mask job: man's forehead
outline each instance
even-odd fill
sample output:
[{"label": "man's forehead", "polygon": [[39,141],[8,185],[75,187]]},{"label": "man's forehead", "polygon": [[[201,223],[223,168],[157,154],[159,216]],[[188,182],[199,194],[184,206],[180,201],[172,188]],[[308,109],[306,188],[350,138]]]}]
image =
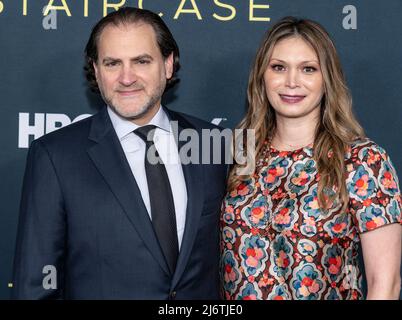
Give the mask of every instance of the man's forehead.
[{"label": "man's forehead", "polygon": [[99,39],[106,35],[115,35],[115,36],[119,35],[124,34],[128,36],[141,33],[141,37],[150,36],[156,40],[156,34],[154,28],[150,24],[143,22],[138,22],[132,23],[122,22],[118,24],[109,24],[102,30],[100,34]]},{"label": "man's forehead", "polygon": [[117,26],[113,24],[106,26],[100,35],[97,45],[98,45],[99,54],[103,56],[106,55],[126,55],[149,54],[153,56],[161,54],[159,46],[156,38],[156,34],[152,26],[146,23],[133,23],[129,24],[121,24]]}]

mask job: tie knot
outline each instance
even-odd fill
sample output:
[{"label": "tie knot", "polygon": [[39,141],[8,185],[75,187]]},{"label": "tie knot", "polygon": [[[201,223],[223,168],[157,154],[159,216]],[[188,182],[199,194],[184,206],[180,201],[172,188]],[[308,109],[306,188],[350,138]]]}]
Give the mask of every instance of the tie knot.
[{"label": "tie knot", "polygon": [[146,143],[153,143],[154,133],[155,135],[155,129],[158,128],[154,125],[147,125],[140,127],[133,131],[139,137]]}]

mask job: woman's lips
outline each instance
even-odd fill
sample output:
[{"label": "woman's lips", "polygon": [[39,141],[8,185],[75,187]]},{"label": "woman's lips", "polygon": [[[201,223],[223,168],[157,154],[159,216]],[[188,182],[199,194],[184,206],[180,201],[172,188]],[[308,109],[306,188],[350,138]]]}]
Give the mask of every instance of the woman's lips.
[{"label": "woman's lips", "polygon": [[280,97],[282,101],[286,103],[293,104],[301,102],[305,97],[306,96],[300,95],[284,95],[280,94]]}]

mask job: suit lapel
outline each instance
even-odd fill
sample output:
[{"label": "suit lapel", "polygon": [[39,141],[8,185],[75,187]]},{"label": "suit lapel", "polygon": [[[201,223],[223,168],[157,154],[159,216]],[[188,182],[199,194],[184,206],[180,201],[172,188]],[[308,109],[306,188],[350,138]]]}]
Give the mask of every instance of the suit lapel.
[{"label": "suit lapel", "polygon": [[128,163],[123,150],[107,113],[107,109],[105,108],[94,117],[89,138],[97,143],[88,149],[88,153],[93,162],[117,199],[131,223],[144,242],[150,252],[158,262],[166,273],[169,274],[169,270],[159,245],[156,237],[139,189]]},{"label": "suit lapel", "polygon": [[[182,164],[182,167],[186,185],[188,202],[187,203],[185,228],[183,236],[182,243],[176,268],[172,283],[172,289],[176,286],[184,271],[188,261],[191,251],[193,247],[203,206],[203,166],[199,164]],[[178,114],[167,109],[165,109],[171,121],[177,121],[178,125],[178,132],[173,133],[179,136],[183,129],[195,129],[189,122]],[[180,141],[176,136],[176,141],[178,141],[179,153],[182,146],[186,144],[186,141]]]}]

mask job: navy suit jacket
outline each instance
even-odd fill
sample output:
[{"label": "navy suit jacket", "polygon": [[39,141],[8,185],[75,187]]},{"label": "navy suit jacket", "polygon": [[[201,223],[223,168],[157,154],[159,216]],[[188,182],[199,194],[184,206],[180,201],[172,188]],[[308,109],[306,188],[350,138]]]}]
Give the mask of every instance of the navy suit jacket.
[{"label": "navy suit jacket", "polygon": [[[26,299],[219,299],[219,219],[221,202],[225,192],[227,168],[226,164],[182,164],[188,195],[185,230],[175,273],[170,274],[137,185],[105,107],[96,115],[46,135],[34,141],[29,150],[23,186],[13,277],[13,298]],[[210,123],[166,109],[170,120],[178,120],[179,132],[188,127],[196,130],[217,128]],[[48,273],[44,266],[55,266],[57,273],[57,289],[45,289],[42,282]]]}]

